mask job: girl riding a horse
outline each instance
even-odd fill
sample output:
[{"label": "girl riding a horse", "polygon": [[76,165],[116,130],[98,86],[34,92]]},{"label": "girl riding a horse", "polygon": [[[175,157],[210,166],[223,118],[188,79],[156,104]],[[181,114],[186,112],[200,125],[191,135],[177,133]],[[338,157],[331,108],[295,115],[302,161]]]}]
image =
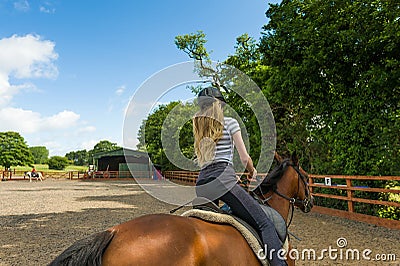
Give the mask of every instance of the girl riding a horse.
[{"label": "girl riding a horse", "polygon": [[[224,117],[223,108],[225,104],[225,100],[221,92],[216,87],[209,87],[200,91],[198,95],[198,103],[201,110],[193,117],[193,129],[195,141],[194,145],[198,163],[201,168],[196,185],[196,192],[198,196],[214,201],[221,200],[229,205],[233,214],[247,222],[259,232],[268,253],[271,265],[287,265],[285,261],[278,257],[278,250],[282,249],[282,244],[276,232],[273,224],[259,205],[257,201],[246,192],[241,186],[237,184],[237,180],[233,166],[233,159],[234,145],[237,150],[242,163],[248,171],[251,177],[257,176],[257,172],[243,142],[240,128],[236,119],[229,117]],[[273,248],[276,252],[270,252]]]}]

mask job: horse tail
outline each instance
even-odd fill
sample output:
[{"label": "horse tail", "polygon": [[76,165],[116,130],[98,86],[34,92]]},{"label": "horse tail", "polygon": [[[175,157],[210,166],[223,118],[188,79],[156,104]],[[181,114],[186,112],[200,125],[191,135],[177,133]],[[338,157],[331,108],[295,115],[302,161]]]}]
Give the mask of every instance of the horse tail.
[{"label": "horse tail", "polygon": [[79,240],[72,245],[63,252],[51,262],[48,266],[74,266],[87,265],[100,266],[102,261],[102,256],[104,252],[115,235],[115,231],[108,230],[99,233],[93,234],[83,239]]}]

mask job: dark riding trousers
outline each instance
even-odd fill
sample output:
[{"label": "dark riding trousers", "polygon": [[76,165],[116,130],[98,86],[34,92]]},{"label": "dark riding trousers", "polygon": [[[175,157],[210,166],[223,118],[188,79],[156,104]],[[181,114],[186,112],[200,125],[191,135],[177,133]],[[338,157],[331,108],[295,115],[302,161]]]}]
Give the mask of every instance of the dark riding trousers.
[{"label": "dark riding trousers", "polygon": [[[282,248],[282,244],[278,236],[273,224],[263,211],[258,202],[245,191],[241,186],[237,184],[236,174],[231,164],[223,162],[218,162],[201,169],[196,185],[196,190],[197,196],[206,198],[217,202],[219,199],[228,204],[234,215],[244,220],[258,231],[263,241],[267,248],[268,256],[266,257],[270,259],[270,263],[272,266],[279,265],[287,265],[285,261],[280,260],[277,256],[277,251]],[[269,258],[270,251],[272,248],[274,250],[272,258]]]}]

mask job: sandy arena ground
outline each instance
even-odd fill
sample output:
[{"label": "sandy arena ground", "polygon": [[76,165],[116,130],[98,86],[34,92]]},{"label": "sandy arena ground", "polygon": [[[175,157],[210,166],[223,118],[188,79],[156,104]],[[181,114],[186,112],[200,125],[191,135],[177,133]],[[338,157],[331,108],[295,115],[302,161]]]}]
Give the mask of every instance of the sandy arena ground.
[{"label": "sandy arena ground", "polygon": [[[154,213],[167,213],[175,206],[164,203],[154,198],[142,190],[140,186],[132,180],[120,181],[83,181],[53,180],[49,179],[42,182],[12,181],[0,182],[0,266],[11,265],[46,265],[61,252],[77,240],[96,232],[102,231],[112,226],[145,214]],[[383,228],[361,223],[314,213],[306,214],[296,211],[293,222],[289,230],[303,240],[292,239],[292,244],[298,250],[300,259],[296,265],[400,265],[400,231]],[[374,259],[377,254],[391,260],[385,262],[374,260],[367,261],[362,258],[362,252],[367,249],[371,249],[369,257]],[[351,253],[346,260],[346,251],[350,249],[357,249],[360,253],[360,260],[352,259]],[[339,238],[345,238],[347,246],[343,248],[338,247],[337,242]],[[315,260],[308,258],[306,249],[316,251]],[[318,259],[323,249],[327,249],[322,259]],[[393,255],[397,257],[393,262]],[[331,248],[331,257],[328,253]],[[303,253],[305,258],[301,259]],[[334,261],[335,253],[337,257]]]}]

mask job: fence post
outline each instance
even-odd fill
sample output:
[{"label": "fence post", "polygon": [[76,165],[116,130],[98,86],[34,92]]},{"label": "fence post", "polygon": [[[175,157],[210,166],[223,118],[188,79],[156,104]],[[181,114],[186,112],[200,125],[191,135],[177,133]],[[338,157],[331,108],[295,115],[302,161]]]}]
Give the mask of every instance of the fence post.
[{"label": "fence post", "polygon": [[354,191],[352,189],[352,180],[347,178],[346,179],[347,192],[348,202],[348,211],[350,212],[354,212],[354,204],[353,199],[352,201],[354,195]]},{"label": "fence post", "polygon": [[312,186],[314,183],[313,178],[310,174],[309,179],[309,187],[310,193],[313,193],[313,186]]}]

